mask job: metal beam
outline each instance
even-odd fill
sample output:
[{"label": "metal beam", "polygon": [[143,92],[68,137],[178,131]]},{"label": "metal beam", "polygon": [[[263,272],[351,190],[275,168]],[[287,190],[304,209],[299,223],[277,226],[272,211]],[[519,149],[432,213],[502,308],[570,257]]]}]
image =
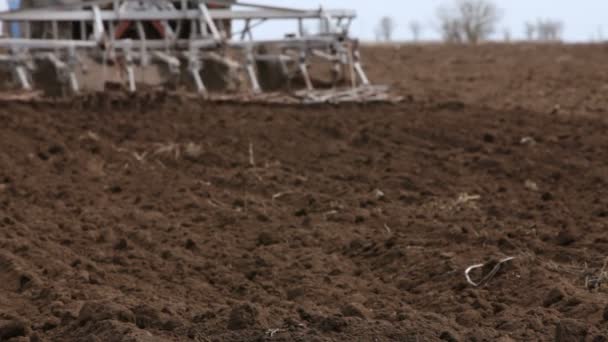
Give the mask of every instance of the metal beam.
[{"label": "metal beam", "polygon": [[[234,0],[203,0],[202,3],[215,5],[230,6],[238,6],[279,11],[302,11],[301,9],[289,8],[287,7],[273,6]],[[106,6],[111,4],[115,4],[120,0],[90,0],[86,1],[72,2],[65,4],[57,4],[52,6],[36,7],[36,9],[52,10],[75,9],[91,6]],[[27,9],[20,9],[13,12],[23,11],[27,11]]]},{"label": "metal beam", "polygon": [[[91,40],[84,41],[80,40],[61,40],[12,38],[0,39],[0,47],[38,49],[42,50],[46,49],[69,48],[88,48],[93,49],[99,47],[99,43]],[[325,47],[333,43],[335,38],[330,36],[311,36],[309,37],[285,39],[281,40],[269,40],[243,41],[233,40],[225,42],[226,45],[236,48],[247,48],[262,45],[272,45],[289,48],[290,47],[296,48],[305,47],[311,48],[320,47]],[[203,49],[213,49],[219,46],[215,40],[209,39],[192,40],[184,39],[177,40],[169,43],[165,40],[156,40],[146,40],[146,47],[149,49],[160,49],[165,50],[169,47],[184,48],[192,47]],[[127,39],[123,40],[115,40],[110,48],[121,48],[133,46],[137,41]]]},{"label": "metal beam", "polygon": [[[283,11],[261,10],[246,11],[226,10],[216,10],[210,9],[209,14],[213,20],[244,20],[267,19],[320,19],[323,13],[332,18],[352,18],[356,17],[356,12],[348,10],[328,10],[321,13],[317,10],[301,11]],[[99,17],[104,21],[152,21],[169,20],[192,19],[199,19],[201,12],[197,9],[191,10],[167,10],[154,12],[152,11],[125,11],[118,14],[114,11],[108,10],[99,11]],[[92,11],[79,10],[69,11],[35,10],[26,10],[24,11],[10,12],[0,13],[0,20],[5,21],[27,21],[31,22],[36,21],[65,21],[72,22],[84,20],[94,21],[96,16]]]}]

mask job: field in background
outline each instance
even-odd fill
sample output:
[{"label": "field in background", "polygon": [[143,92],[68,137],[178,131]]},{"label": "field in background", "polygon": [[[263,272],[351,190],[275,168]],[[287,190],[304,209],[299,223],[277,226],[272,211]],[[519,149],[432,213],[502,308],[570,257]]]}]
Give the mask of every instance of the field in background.
[{"label": "field in background", "polygon": [[475,46],[434,44],[370,45],[364,50],[364,59],[370,71],[370,78],[377,82],[389,84],[404,93],[412,95],[418,101],[432,102],[458,99],[462,101],[495,108],[510,109],[528,109],[542,113],[551,113],[558,107],[564,114],[585,115],[604,114],[608,107],[608,70],[605,66],[605,59],[608,52],[608,45],[602,44],[491,44]]},{"label": "field in background", "polygon": [[[212,103],[146,94],[131,98],[109,94],[90,96],[71,103],[3,102],[0,118],[0,340],[29,341],[493,341],[603,341],[607,340],[606,233],[608,169],[606,163],[607,46],[483,45],[476,47],[414,45],[364,48],[364,59],[373,82],[391,84],[397,93],[410,99],[400,104],[301,107]],[[507,256],[514,257],[481,289],[465,282],[464,270],[470,265],[493,262]]]}]

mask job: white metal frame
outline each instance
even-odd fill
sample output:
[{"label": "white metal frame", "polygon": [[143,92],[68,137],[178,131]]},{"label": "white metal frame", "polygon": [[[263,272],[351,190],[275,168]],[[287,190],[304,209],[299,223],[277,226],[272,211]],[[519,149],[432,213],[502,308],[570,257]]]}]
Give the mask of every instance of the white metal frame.
[{"label": "white metal frame", "polygon": [[[187,69],[198,91],[206,95],[207,89],[200,76],[204,69],[203,57],[208,53],[220,51],[228,47],[242,50],[246,58],[243,66],[250,81],[253,93],[262,91],[255,67],[255,60],[272,59],[285,63],[290,61],[297,65],[309,91],[314,89],[308,70],[308,57],[313,56],[320,57],[334,64],[336,72],[347,69],[354,75],[352,82],[368,86],[369,81],[361,65],[356,41],[351,40],[348,35],[350,26],[357,13],[352,10],[306,10],[260,5],[246,2],[225,0],[150,0],[146,1],[124,0],[92,0],[66,6],[38,9],[27,9],[0,13],[0,21],[7,23],[21,23],[23,37],[0,37],[0,49],[9,52],[0,56],[0,64],[8,64],[14,71],[15,77],[23,89],[29,90],[33,88],[31,73],[39,60],[50,61],[57,72],[58,79],[76,94],[81,89],[76,76],[76,70],[80,65],[81,55],[103,56],[103,60],[122,60],[126,72],[129,90],[136,91],[135,72],[136,63],[144,67],[152,62],[164,64],[173,72],[179,73],[184,62],[188,63]],[[294,20],[298,22],[299,31],[293,36],[275,40],[257,40],[253,33],[255,25],[273,20]],[[117,24],[129,22],[135,25],[138,37],[134,39],[121,39],[116,36]],[[144,25],[150,23],[159,24],[163,31],[163,39],[151,39],[146,36]],[[314,18],[319,21],[320,33],[313,35],[306,35],[302,21]],[[243,21],[243,30],[234,35],[222,27],[225,20]],[[81,29],[78,38],[71,33],[66,37],[61,35],[60,28],[72,28],[75,24]],[[256,52],[258,46],[273,46],[279,53],[261,55]],[[210,5],[233,5],[240,9],[212,9]],[[42,27],[42,36],[34,38],[32,31],[33,26]],[[190,32],[183,32],[189,24]]]}]

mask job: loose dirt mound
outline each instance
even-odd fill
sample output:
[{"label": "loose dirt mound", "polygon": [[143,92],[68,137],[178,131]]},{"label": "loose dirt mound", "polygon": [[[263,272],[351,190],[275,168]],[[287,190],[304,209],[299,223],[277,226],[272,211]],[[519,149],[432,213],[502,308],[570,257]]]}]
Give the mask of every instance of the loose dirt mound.
[{"label": "loose dirt mound", "polygon": [[[518,340],[605,341],[608,334],[606,249],[607,183],[605,119],[484,105],[477,105],[458,95],[425,99],[412,90],[414,101],[397,105],[352,105],[312,107],[216,104],[150,96],[128,100],[92,98],[67,104],[5,102],[0,113],[0,340],[29,341],[506,341]],[[470,265],[495,261],[508,256],[516,257],[479,289],[467,284],[463,271]],[[492,267],[486,267],[471,274],[478,281]]]}]

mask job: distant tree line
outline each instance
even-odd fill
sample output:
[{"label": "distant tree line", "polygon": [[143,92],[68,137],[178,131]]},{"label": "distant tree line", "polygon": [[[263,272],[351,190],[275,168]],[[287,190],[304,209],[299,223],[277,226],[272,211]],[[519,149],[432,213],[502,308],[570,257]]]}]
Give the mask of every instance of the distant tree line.
[{"label": "distant tree line", "polygon": [[[476,44],[490,39],[496,32],[502,17],[502,10],[491,0],[454,0],[447,5],[440,6],[437,11],[437,24],[436,29],[445,43]],[[546,19],[539,19],[535,21],[526,22],[524,28],[525,39],[529,41],[542,41],[546,42],[561,41],[564,29],[564,23],[558,20]],[[396,21],[391,16],[385,16],[380,19],[375,32],[377,41],[392,41],[397,27]],[[420,40],[424,26],[417,21],[411,21],[408,26],[412,40],[416,42]],[[502,33],[504,41],[508,42],[512,40],[511,31],[507,28],[503,28]]]}]

